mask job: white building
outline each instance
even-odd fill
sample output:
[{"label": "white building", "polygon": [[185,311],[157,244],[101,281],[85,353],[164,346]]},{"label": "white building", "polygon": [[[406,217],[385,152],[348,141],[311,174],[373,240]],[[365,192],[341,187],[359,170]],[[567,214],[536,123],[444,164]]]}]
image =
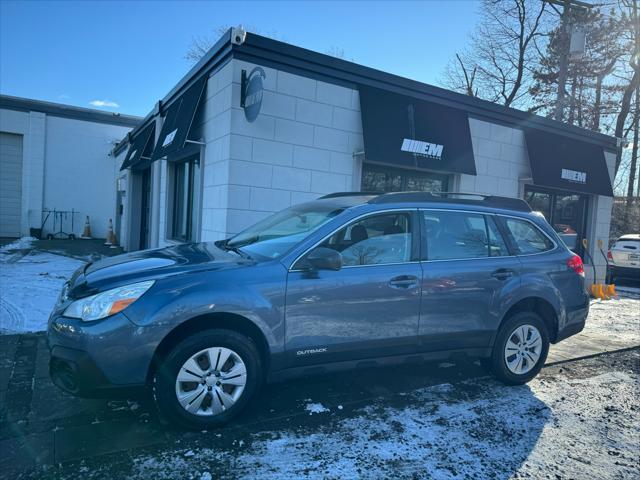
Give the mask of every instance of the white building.
[{"label": "white building", "polygon": [[16,237],[29,235],[32,228],[40,229],[46,217],[47,209],[68,212],[75,210],[73,232],[71,226],[71,214],[49,216],[44,226],[44,235],[57,233],[60,229],[59,221],[54,227],[54,217],[62,219],[62,231],[78,236],[82,233],[86,215],[90,216],[93,236],[102,238],[106,236],[108,219],[116,216],[116,194],[115,183],[117,170],[115,158],[110,153],[115,143],[141,122],[142,118],[34,100],[0,95],[0,237]]},{"label": "white building", "polygon": [[[613,138],[358,65],[232,28],[113,152],[122,165],[119,198],[125,198],[120,233],[125,248],[132,250],[187,241],[206,241],[224,238],[280,209],[336,191],[396,191],[403,190],[458,191],[526,198],[535,210],[541,210],[567,243],[584,257],[582,238],[592,246],[600,239],[608,241],[616,142]],[[590,251],[602,278],[605,259],[591,246]]]}]

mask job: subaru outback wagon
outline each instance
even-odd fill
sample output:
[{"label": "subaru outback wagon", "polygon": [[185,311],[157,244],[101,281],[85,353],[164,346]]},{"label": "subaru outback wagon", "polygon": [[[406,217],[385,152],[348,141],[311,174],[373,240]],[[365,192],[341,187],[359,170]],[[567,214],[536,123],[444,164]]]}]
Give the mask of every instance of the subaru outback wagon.
[{"label": "subaru outback wagon", "polygon": [[76,272],[64,288],[49,321],[50,372],[55,385],[78,396],[110,396],[150,386],[161,414],[186,427],[204,428],[226,422],[242,409],[264,381],[362,366],[385,365],[416,358],[435,360],[463,354],[480,358],[501,381],[519,385],[533,378],[544,364],[550,345],[582,330],[589,309],[582,260],[567,248],[551,227],[522,200],[491,196],[407,192],[384,194],[348,193],[334,194],[280,211],[229,239],[210,243],[194,243],[126,254],[88,264]]}]

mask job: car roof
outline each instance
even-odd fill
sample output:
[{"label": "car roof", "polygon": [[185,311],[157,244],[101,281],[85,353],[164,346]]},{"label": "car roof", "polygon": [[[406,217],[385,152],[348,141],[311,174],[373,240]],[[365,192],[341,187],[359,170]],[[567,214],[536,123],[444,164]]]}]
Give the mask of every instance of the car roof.
[{"label": "car roof", "polygon": [[618,238],[618,240],[640,240],[640,234],[625,234]]},{"label": "car roof", "polygon": [[434,205],[441,206],[445,205],[456,206],[461,205],[514,211],[530,213],[531,209],[527,202],[521,199],[491,195],[485,195],[455,192],[396,192],[390,193],[368,192],[337,192],[320,197],[317,201],[331,201],[345,208],[363,204],[377,205],[402,204]]}]

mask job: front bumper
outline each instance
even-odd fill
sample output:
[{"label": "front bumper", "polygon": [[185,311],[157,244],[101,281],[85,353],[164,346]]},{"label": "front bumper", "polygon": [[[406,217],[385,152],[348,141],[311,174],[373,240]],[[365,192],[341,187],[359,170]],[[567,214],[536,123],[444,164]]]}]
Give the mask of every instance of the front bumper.
[{"label": "front bumper", "polygon": [[149,328],[138,327],[131,323],[123,313],[95,322],[86,322],[57,315],[54,313],[50,319],[47,339],[50,352],[49,372],[54,384],[65,391],[74,395],[88,397],[115,397],[132,394],[144,388],[156,343],[148,341]]}]

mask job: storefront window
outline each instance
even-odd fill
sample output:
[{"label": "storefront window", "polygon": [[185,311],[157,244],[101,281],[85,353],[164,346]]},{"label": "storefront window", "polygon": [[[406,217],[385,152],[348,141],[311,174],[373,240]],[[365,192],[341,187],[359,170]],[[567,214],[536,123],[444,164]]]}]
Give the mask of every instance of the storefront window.
[{"label": "storefront window", "polygon": [[448,191],[449,175],[407,170],[368,164],[363,164],[361,191],[382,192],[417,191],[434,192]]},{"label": "storefront window", "polygon": [[180,241],[190,241],[192,237],[193,204],[194,192],[194,180],[195,158],[188,161],[174,164],[173,169],[172,200],[172,209],[171,238]]},{"label": "storefront window", "polygon": [[573,251],[583,256],[582,240],[586,232],[586,216],[587,196],[579,194],[553,191],[527,185],[525,189],[525,199],[534,211],[541,212],[567,246]]}]

